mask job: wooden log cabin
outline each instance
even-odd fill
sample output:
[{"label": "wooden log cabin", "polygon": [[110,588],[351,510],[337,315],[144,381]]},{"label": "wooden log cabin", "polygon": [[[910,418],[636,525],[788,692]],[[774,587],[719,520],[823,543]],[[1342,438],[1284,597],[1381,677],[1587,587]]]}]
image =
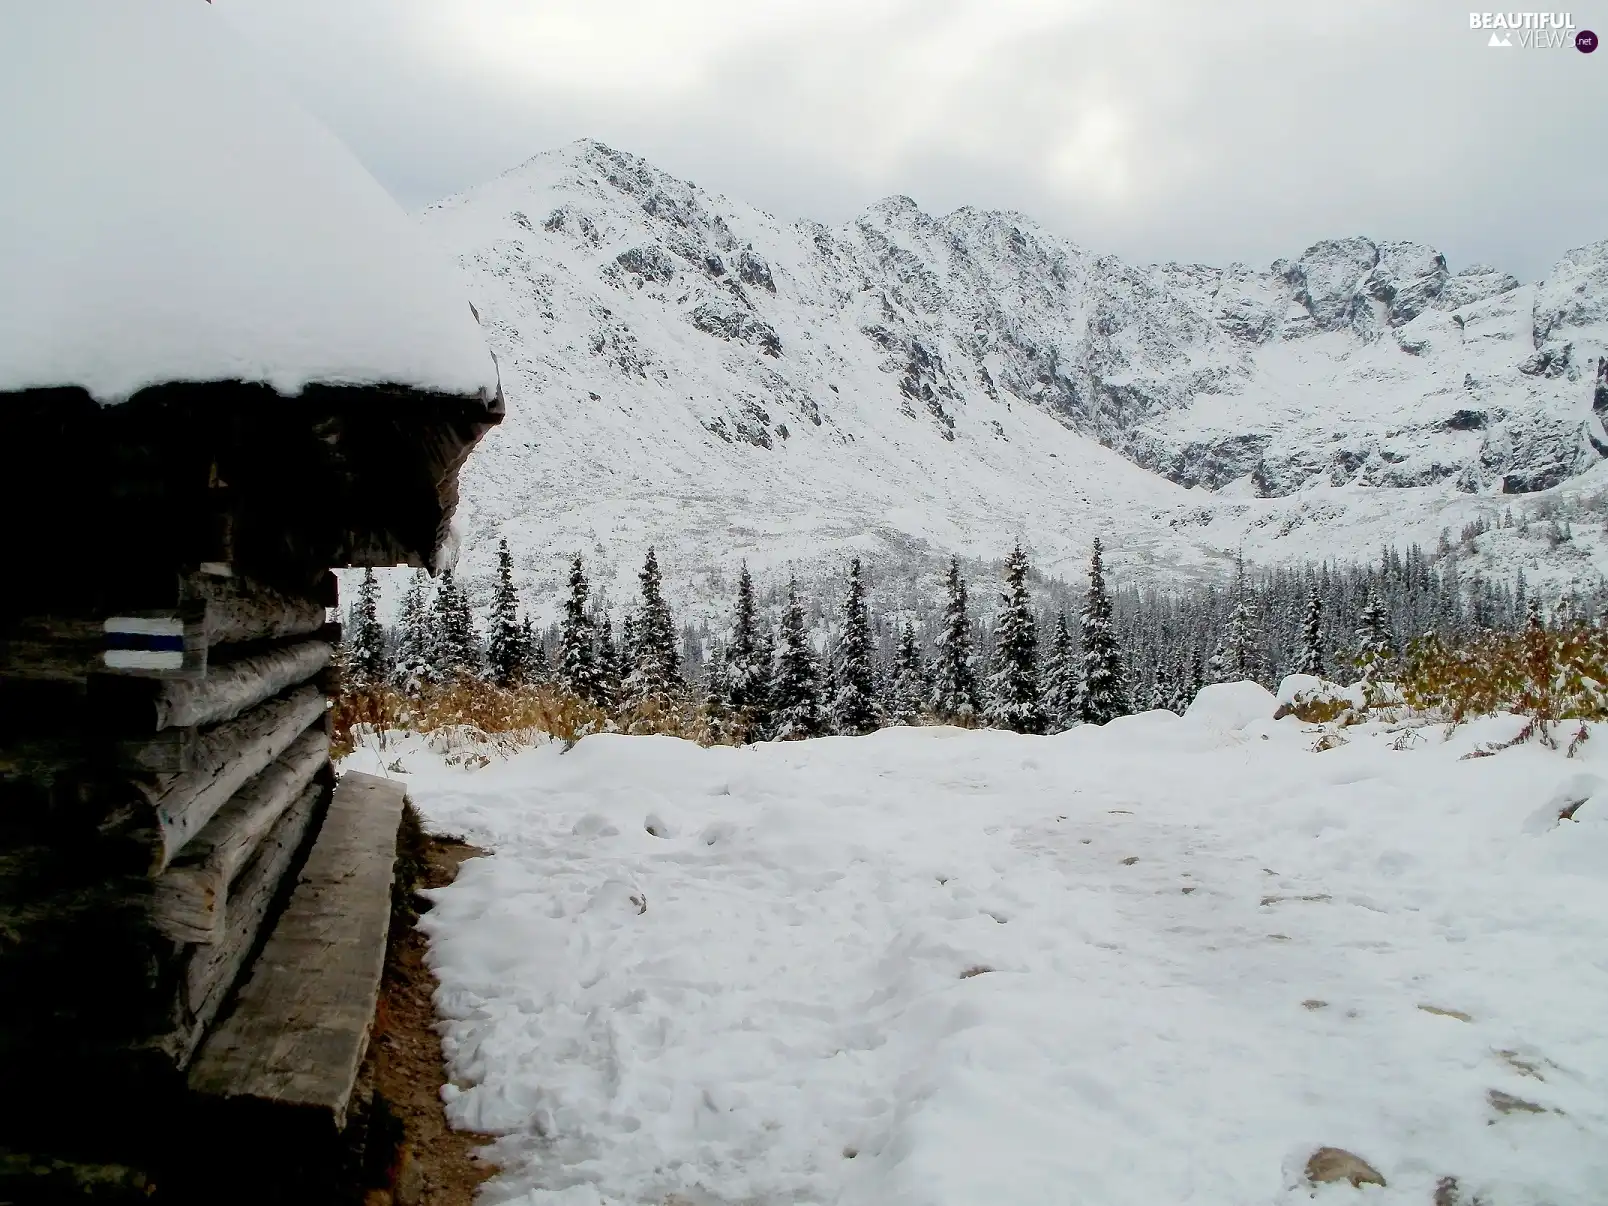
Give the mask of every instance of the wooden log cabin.
[{"label": "wooden log cabin", "polygon": [[[352,156],[244,57],[220,15],[199,0],[88,1],[11,7],[0,12],[0,153],[11,184],[0,241],[0,506],[7,517],[7,572],[0,607],[0,1202],[149,1192],[184,1184],[197,1200],[313,1200],[262,1188],[361,1112],[357,1079],[383,962],[401,791],[386,781],[333,775],[326,726],[337,592],[332,566],[435,565],[448,536],[462,461],[504,409],[495,366],[452,268]],[[208,1179],[256,1142],[250,1173],[229,1186]],[[298,1137],[291,1153],[259,1150],[286,1126]]]}]

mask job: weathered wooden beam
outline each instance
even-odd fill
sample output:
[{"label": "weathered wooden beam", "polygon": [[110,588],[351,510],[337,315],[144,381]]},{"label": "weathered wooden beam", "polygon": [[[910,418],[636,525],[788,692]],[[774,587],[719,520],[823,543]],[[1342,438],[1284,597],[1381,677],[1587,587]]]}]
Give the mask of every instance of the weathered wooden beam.
[{"label": "weathered wooden beam", "polygon": [[282,640],[315,634],[324,625],[326,610],[322,599],[291,595],[242,577],[221,578],[198,574],[187,578],[184,585],[185,596],[204,603],[208,646]]},{"label": "weathered wooden beam", "polygon": [[132,827],[121,817],[111,819],[114,828],[133,828],[149,847],[149,875],[160,875],[182,849],[239,789],[281,755],[315,721],[322,717],[327,707],[325,694],[315,686],[303,685],[266,702],[239,717],[204,732],[199,739],[194,769],[161,782],[133,784],[149,810],[149,817],[136,817]]},{"label": "weathered wooden beam", "polygon": [[283,812],[260,844],[256,855],[231,888],[226,907],[227,925],[221,941],[193,948],[183,986],[186,1022],[163,1042],[178,1068],[188,1065],[256,945],[259,933],[284,879],[329,789],[326,782],[317,781],[305,787],[290,807]]},{"label": "weathered wooden beam", "polygon": [[173,728],[212,725],[227,721],[291,686],[313,679],[332,660],[333,650],[327,642],[312,640],[263,651],[248,657],[211,666],[206,677],[197,680],[142,683],[96,677],[89,682],[89,701],[96,723],[112,731],[133,734]]},{"label": "weathered wooden beam", "polygon": [[232,883],[280,817],[300,797],[317,772],[329,764],[328,735],[317,725],[297,738],[279,758],[231,798],[181,851],[179,856],[155,882],[150,919],[158,931],[181,943],[213,944],[223,940],[228,928],[226,903]]},{"label": "weathered wooden beam", "polygon": [[336,1132],[343,1129],[376,1007],[388,932],[397,836],[406,795],[400,783],[350,772],[342,777],[291,898],[224,1021],[209,1036],[189,1070],[189,1087],[203,1097],[268,1103],[320,1117]]}]

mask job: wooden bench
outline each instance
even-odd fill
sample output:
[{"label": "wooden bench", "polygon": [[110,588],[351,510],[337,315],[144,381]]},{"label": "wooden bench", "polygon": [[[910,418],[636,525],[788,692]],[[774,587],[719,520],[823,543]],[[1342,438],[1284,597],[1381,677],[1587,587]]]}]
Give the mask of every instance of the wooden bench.
[{"label": "wooden bench", "polygon": [[288,902],[229,1011],[203,1043],[188,1071],[189,1088],[201,1099],[297,1114],[336,1134],[345,1128],[376,1008],[386,949],[398,832],[406,797],[403,786],[391,780],[350,772],[339,780],[323,823]]}]

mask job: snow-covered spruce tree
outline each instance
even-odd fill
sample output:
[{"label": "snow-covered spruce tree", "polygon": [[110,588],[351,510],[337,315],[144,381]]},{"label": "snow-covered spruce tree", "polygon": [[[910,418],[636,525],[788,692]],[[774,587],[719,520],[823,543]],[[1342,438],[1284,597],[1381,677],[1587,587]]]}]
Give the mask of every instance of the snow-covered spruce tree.
[{"label": "snow-covered spruce tree", "polygon": [[524,642],[525,633],[518,616],[518,601],[512,577],[512,560],[505,539],[499,539],[498,562],[487,643],[487,668],[492,681],[499,686],[508,687],[521,681],[526,661]]},{"label": "snow-covered spruce tree", "polygon": [[967,588],[956,558],[952,558],[945,581],[947,599],[942,629],[939,634],[932,666],[931,709],[938,718],[947,723],[966,725],[974,723],[980,710],[977,684],[971,650],[971,624],[968,612]]},{"label": "snow-covered spruce tree", "polygon": [[1323,601],[1315,585],[1310,593],[1302,623],[1300,643],[1294,668],[1294,673],[1324,677],[1327,673],[1322,639]]},{"label": "snow-covered spruce tree", "polygon": [[1049,728],[1053,731],[1063,731],[1078,722],[1082,675],[1065,613],[1058,611],[1052,634],[1048,656],[1044,663],[1042,685],[1042,698]]},{"label": "snow-covered spruce tree", "polygon": [[1171,710],[1174,693],[1165,664],[1157,663],[1148,694],[1148,710]]},{"label": "snow-covered spruce tree", "polygon": [[604,613],[600,625],[596,625],[595,664],[599,695],[597,701],[601,707],[612,709],[617,706],[622,687],[619,652],[614,639],[611,617]]},{"label": "snow-covered spruce tree", "polygon": [[551,669],[543,635],[535,630],[528,612],[521,623],[521,644],[525,658],[521,673],[521,682],[530,685],[546,684],[551,679]]},{"label": "snow-covered spruce tree", "polygon": [[396,634],[393,680],[406,694],[417,695],[422,688],[435,680],[434,650],[429,601],[426,591],[427,577],[423,569],[415,572],[403,599]]},{"label": "snow-covered spruce tree", "polygon": [[894,656],[889,693],[888,724],[912,726],[918,722],[927,694],[921,652],[913,622],[907,619],[901,629]]},{"label": "snow-covered spruce tree", "polygon": [[387,682],[391,672],[384,628],[379,619],[379,587],[372,569],[367,567],[344,634],[344,662],[353,686],[361,690],[371,690]]},{"label": "snow-covered spruce tree", "polygon": [[457,583],[451,570],[443,570],[440,576],[432,617],[435,638],[434,659],[440,681],[453,682],[478,678],[482,671],[482,650],[467,598]]},{"label": "snow-covered spruce tree", "polygon": [[1203,673],[1199,663],[1198,652],[1193,654],[1188,662],[1181,660],[1176,664],[1171,679],[1171,694],[1166,707],[1180,716],[1186,711],[1198,689],[1195,683],[1196,672]]},{"label": "snow-covered spruce tree", "polygon": [[1377,591],[1371,588],[1359,618],[1357,633],[1358,644],[1355,663],[1364,685],[1371,685],[1386,675],[1394,660],[1394,652],[1388,613]]},{"label": "snow-covered spruce tree", "polygon": [[787,604],[782,617],[781,644],[778,652],[772,687],[773,735],[776,740],[803,739],[819,735],[821,731],[819,669],[815,651],[811,645],[803,609],[797,595],[796,582],[790,581]]},{"label": "snow-covered spruce tree", "polygon": [[585,575],[582,558],[578,555],[573,558],[568,581],[568,594],[564,602],[558,656],[557,679],[561,686],[580,699],[593,703],[601,702],[602,686],[596,655],[594,626],[586,605],[591,587]]},{"label": "snow-covered spruce tree", "polygon": [[1105,585],[1101,543],[1098,538],[1094,541],[1090,564],[1089,583],[1080,620],[1083,655],[1083,680],[1079,700],[1079,717],[1084,723],[1103,724],[1117,717],[1130,714],[1132,710],[1126,691],[1126,672],[1113,621],[1112,604]]},{"label": "snow-covered spruce tree", "polygon": [[636,622],[633,667],[625,685],[625,693],[633,703],[651,699],[667,699],[684,685],[680,671],[679,642],[669,608],[662,595],[662,579],[654,548],[649,547],[640,576],[641,612]]},{"label": "snow-covered spruce tree", "polygon": [[763,652],[752,579],[745,562],[740,571],[732,632],[724,654],[720,683],[732,730],[744,741],[758,740],[762,730],[759,726],[769,691],[771,670],[770,657]]},{"label": "snow-covered spruce tree", "polygon": [[995,624],[993,665],[988,686],[987,717],[991,724],[1023,733],[1042,734],[1046,727],[1046,717],[1041,699],[1038,667],[1036,622],[1026,582],[1030,567],[1025,553],[1018,542],[1007,557],[1004,568],[1005,584],[1000,596],[1000,610]]},{"label": "snow-covered spruce tree", "polygon": [[833,731],[844,735],[863,735],[874,731],[881,725],[881,713],[877,696],[876,671],[860,558],[853,558],[850,563],[848,588],[843,607],[843,627],[838,643],[833,696],[830,709]]},{"label": "snow-covered spruce tree", "polygon": [[1223,657],[1222,672],[1227,676],[1225,681],[1258,681],[1262,678],[1260,620],[1252,593],[1246,578],[1243,558],[1237,560],[1234,605],[1229,615],[1222,644]]}]

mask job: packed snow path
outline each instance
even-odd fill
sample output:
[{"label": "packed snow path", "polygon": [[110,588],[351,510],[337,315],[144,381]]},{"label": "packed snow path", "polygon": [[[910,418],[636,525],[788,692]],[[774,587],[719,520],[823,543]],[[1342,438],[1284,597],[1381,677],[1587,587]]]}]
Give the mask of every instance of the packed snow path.
[{"label": "packed snow path", "polygon": [[[558,1206],[653,1203],[914,1206],[1306,1202],[1305,1157],[1323,1144],[1355,1151],[1387,1178],[1385,1190],[1325,1186],[1318,1200],[1430,1205],[1443,1178],[1456,1177],[1458,1201],[1496,1206],[1598,1204],[1608,1183],[1608,767],[1532,747],[1460,762],[1476,741],[1511,735],[1518,722],[1495,721],[1403,751],[1397,734],[1369,733],[1319,754],[1298,721],[1270,722],[1271,696],[1246,685],[1208,690],[1185,720],[1159,712],[1049,738],[931,728],[745,749],[707,749],[665,738],[594,737],[469,771],[447,766],[411,737],[401,751],[413,797],[435,826],[464,833],[496,854],[469,864],[428,915],[452,1080],[445,1092],[454,1124],[503,1135],[493,1152],[505,1169],[484,1200]],[[1559,807],[1585,797],[1573,821],[1556,822]]]}]

